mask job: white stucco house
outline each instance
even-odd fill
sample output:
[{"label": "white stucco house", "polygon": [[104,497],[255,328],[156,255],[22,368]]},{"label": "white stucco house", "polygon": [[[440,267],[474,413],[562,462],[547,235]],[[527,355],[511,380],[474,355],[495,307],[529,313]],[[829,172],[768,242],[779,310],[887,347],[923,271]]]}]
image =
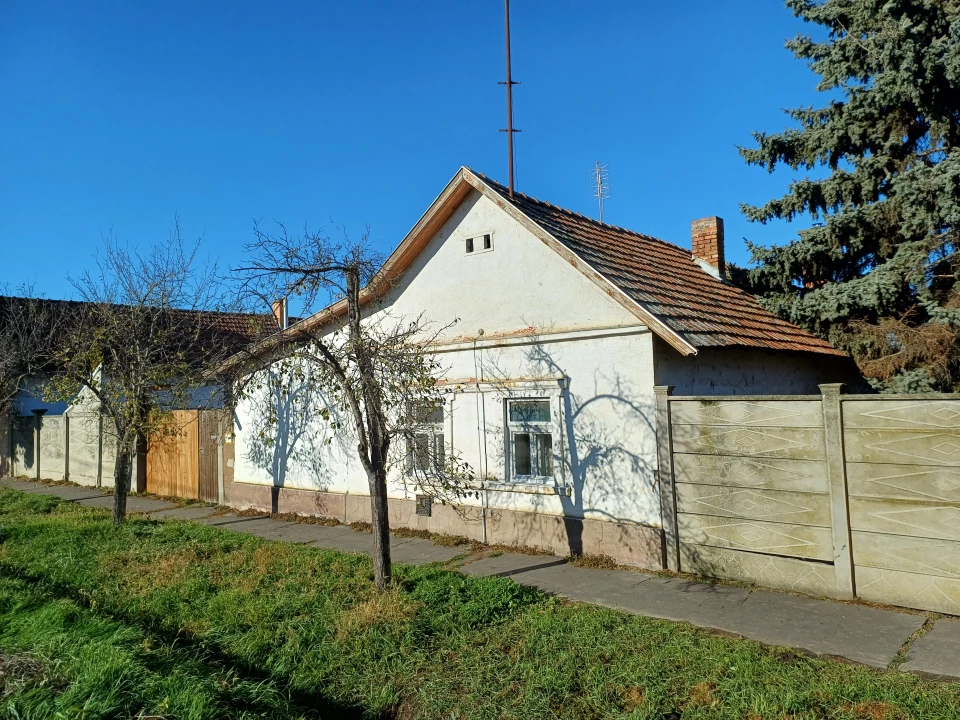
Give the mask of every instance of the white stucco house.
[{"label": "white stucco house", "polygon": [[[694,222],[693,255],[689,249],[593,220],[507,189],[467,168],[460,169],[388,259],[383,270],[396,279],[383,304],[393,317],[421,316],[438,327],[448,327],[435,348],[446,370],[444,382],[457,390],[436,420],[434,440],[457,452],[483,478],[483,491],[459,513],[436,504],[417,513],[414,491],[398,472],[390,481],[392,524],[466,536],[486,542],[535,546],[563,554],[604,554],[624,563],[660,568],[662,555],[661,520],[657,481],[657,435],[654,386],[673,385],[683,395],[817,393],[817,383],[849,381],[855,370],[848,358],[824,342],[763,310],[752,296],[723,281],[723,221],[716,217]],[[347,445],[315,442],[327,432],[316,418],[305,418],[308,427],[287,433],[266,452],[257,443],[258,418],[249,401],[241,401],[235,409],[235,440],[229,447],[224,489],[229,505],[336,517],[345,522],[370,519],[366,476]],[[324,322],[335,314],[329,310],[303,322]]]}]

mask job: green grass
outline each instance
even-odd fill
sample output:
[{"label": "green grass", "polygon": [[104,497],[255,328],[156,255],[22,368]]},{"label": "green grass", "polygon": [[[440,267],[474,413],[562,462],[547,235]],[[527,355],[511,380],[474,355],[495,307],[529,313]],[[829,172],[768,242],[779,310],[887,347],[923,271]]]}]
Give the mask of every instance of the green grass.
[{"label": "green grass", "polygon": [[[912,676],[813,659],[750,642],[711,635],[689,626],[563,602],[500,578],[471,578],[437,567],[397,567],[397,589],[381,596],[372,589],[370,561],[364,557],[277,543],[197,525],[136,519],[115,530],[105,512],[10,491],[0,492],[0,718],[163,716],[169,718],[260,717],[390,718],[754,718],[837,719],[960,718],[960,686],[927,683]],[[25,660],[32,671],[3,684],[3,659]]]}]

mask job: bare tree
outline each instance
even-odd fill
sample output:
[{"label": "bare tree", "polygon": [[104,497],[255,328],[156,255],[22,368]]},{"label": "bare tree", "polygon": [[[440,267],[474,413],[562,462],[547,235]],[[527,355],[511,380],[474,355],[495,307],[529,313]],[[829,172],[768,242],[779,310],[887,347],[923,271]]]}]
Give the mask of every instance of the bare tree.
[{"label": "bare tree", "polygon": [[93,401],[107,420],[116,444],[113,522],[118,525],[124,521],[135,446],[155,434],[173,430],[169,410],[204,402],[202,388],[210,383],[209,371],[224,361],[240,341],[233,330],[222,323],[221,303],[215,266],[201,267],[196,260],[198,245],[186,246],[177,225],[169,242],[151,247],[145,254],[107,239],[95,272],[86,272],[73,282],[80,299],[66,327],[60,329],[54,343],[56,350],[46,394],[50,399]]},{"label": "bare tree", "polygon": [[69,303],[43,300],[35,296],[32,287],[24,286],[17,290],[17,296],[0,297],[0,417],[12,411],[17,395],[26,388],[28,381],[41,375],[48,367],[51,360],[51,338],[55,336],[64,321]]},{"label": "bare tree", "polygon": [[[356,443],[356,454],[365,472],[369,486],[374,547],[374,574],[377,587],[384,591],[391,583],[387,481],[390,470],[402,465],[415,485],[444,501],[455,499],[470,491],[471,470],[452,453],[428,448],[423,439],[435,409],[444,405],[447,396],[438,380],[443,369],[428,348],[437,334],[428,332],[421,319],[394,318],[382,302],[391,285],[384,272],[378,272],[380,260],[369,248],[367,232],[358,244],[306,231],[301,235],[290,235],[281,224],[278,234],[267,233],[255,224],[255,241],[248,246],[251,261],[236,271],[242,281],[243,294],[270,305],[276,298],[298,297],[308,314],[317,308],[323,311],[295,324],[258,348],[257,361],[247,369],[272,365],[277,374],[297,383],[310,382],[327,401],[319,415],[336,431],[348,434]],[[250,396],[263,389],[256,372],[251,372],[240,393]]]}]

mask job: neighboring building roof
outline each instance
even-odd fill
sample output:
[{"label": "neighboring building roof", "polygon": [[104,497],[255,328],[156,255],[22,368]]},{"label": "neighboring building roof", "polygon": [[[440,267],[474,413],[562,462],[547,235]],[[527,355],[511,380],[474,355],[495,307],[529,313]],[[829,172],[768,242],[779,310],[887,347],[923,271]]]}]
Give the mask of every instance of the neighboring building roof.
[{"label": "neighboring building roof", "polygon": [[844,355],[829,344],[761,307],[754,296],[707,273],[694,263],[689,250],[647,235],[605,224],[517,192],[510,198],[508,188],[480,174],[481,181],[574,253],[695,348],[725,346],[743,346]]},{"label": "neighboring building roof", "polygon": [[[194,310],[170,309],[168,313],[196,317],[202,328],[199,342],[211,341],[215,338],[218,343],[230,349],[239,350],[265,334],[271,328],[277,328],[272,314],[255,314]],[[10,312],[14,312],[18,305],[24,306],[31,302],[39,308],[55,313],[60,317],[65,317],[67,313],[78,311],[90,303],[80,301],[8,296],[0,296],[0,327],[5,322]],[[296,319],[290,318],[291,323]]]}]

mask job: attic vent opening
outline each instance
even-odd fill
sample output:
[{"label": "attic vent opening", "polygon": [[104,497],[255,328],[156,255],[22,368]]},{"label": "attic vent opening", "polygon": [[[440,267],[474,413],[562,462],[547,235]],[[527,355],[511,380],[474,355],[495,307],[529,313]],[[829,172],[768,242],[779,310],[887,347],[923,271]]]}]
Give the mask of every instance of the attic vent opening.
[{"label": "attic vent opening", "polygon": [[465,238],[465,250],[467,254],[476,254],[486,252],[493,250],[493,233],[489,232]]}]

